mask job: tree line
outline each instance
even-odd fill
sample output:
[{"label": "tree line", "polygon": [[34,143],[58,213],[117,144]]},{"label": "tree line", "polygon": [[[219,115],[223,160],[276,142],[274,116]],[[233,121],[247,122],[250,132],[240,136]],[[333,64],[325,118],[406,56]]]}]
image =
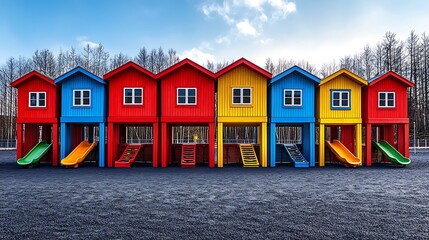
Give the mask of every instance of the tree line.
[{"label": "tree line", "polygon": [[56,56],[50,49],[36,50],[31,58],[19,57],[10,57],[0,68],[0,139],[14,139],[16,130],[16,113],[17,93],[16,89],[10,87],[10,83],[29,72],[35,70],[53,79],[61,75],[78,66],[80,66],[101,77],[110,70],[114,69],[131,60],[152,72],[157,73],[180,61],[180,59],[175,50],[169,48],[166,53],[161,47],[149,50],[144,47],[140,49],[137,55],[133,58],[122,53],[116,54],[111,57],[102,44],[100,44],[96,47],[92,47],[88,44],[79,52],[73,47],[66,51],[61,50]]},{"label": "tree line", "polygon": [[[411,125],[415,121],[418,137],[429,137],[428,115],[429,111],[429,88],[428,84],[429,72],[429,37],[424,33],[419,36],[412,30],[409,36],[406,40],[400,40],[394,32],[387,32],[379,42],[372,46],[368,44],[359,52],[353,55],[347,55],[338,60],[325,63],[319,68],[312,64],[307,60],[297,60],[282,58],[275,60],[270,58],[266,59],[264,68],[275,76],[293,65],[297,65],[322,78],[327,76],[342,68],[347,68],[366,80],[392,70],[412,81],[417,86],[409,91],[409,114]],[[20,57],[10,57],[0,68],[0,139],[15,139],[16,99],[16,89],[10,88],[10,83],[32,70],[36,70],[49,77],[55,78],[67,72],[77,66],[81,66],[93,73],[100,76],[120,66],[128,61],[132,60],[143,67],[156,74],[180,61],[177,52],[171,48],[164,52],[162,47],[151,49],[141,48],[134,58],[122,53],[111,55],[107,52],[102,44],[92,48],[89,44],[78,51],[73,47],[65,51],[61,50],[56,56],[50,49],[36,50],[30,58]],[[208,61],[203,65],[208,69],[215,72],[233,62],[224,60],[219,62]]]}]

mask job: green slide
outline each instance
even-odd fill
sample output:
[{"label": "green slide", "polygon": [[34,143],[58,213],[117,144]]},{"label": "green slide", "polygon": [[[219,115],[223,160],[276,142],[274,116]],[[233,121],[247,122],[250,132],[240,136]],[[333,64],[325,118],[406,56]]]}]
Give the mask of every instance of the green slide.
[{"label": "green slide", "polygon": [[17,160],[17,164],[21,166],[25,166],[31,168],[32,168],[34,164],[38,163],[47,151],[51,148],[52,144],[49,144],[45,141],[41,141],[28,152],[24,157]]},{"label": "green slide", "polygon": [[403,165],[407,165],[411,163],[411,161],[410,159],[405,157],[400,153],[393,147],[387,142],[383,140],[382,140],[378,143],[372,140],[373,145],[382,152],[383,155],[390,161],[397,164]]}]

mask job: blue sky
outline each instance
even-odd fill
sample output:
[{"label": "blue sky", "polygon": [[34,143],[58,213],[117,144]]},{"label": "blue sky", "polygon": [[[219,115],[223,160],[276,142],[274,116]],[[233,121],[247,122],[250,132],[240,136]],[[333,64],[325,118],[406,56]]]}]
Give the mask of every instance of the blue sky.
[{"label": "blue sky", "polygon": [[108,52],[113,55],[121,52],[134,57],[143,46],[150,49],[159,47],[175,49],[181,57],[188,57],[199,63],[205,63],[207,59],[214,61],[232,60],[244,57],[262,66],[268,57],[275,59],[282,58],[299,60],[304,59],[317,66],[349,54],[356,54],[367,44],[373,45],[380,41],[387,31],[395,32],[401,40],[405,40],[413,29],[418,34],[429,33],[429,1],[423,0],[224,0],[157,0],[0,0],[0,63],[4,63],[7,58],[21,56],[30,57],[36,49],[49,49],[56,53],[61,49],[67,50],[73,47],[79,50],[88,42],[92,46],[102,43]]}]

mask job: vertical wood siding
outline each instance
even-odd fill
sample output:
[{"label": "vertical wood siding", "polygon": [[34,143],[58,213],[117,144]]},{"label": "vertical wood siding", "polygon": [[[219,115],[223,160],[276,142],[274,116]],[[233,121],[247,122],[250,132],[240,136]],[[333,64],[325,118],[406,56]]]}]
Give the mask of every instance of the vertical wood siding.
[{"label": "vertical wood siding", "polygon": [[[61,82],[61,116],[66,117],[106,117],[106,108],[107,104],[106,93],[106,86],[89,77],[84,74],[77,72],[69,77],[69,78]],[[88,107],[73,107],[73,89],[90,89],[91,93],[90,106]]]},{"label": "vertical wood siding", "polygon": [[[315,117],[315,89],[316,83],[312,80],[305,76],[297,72],[293,72],[272,84],[270,88],[269,96],[271,99],[269,107],[271,110],[271,117],[295,118],[306,117]],[[302,89],[302,107],[284,107],[284,89]]]},{"label": "vertical wood siding", "polygon": [[[319,107],[318,114],[318,118],[322,119],[326,118],[331,119],[354,119],[361,118],[361,85],[353,80],[349,76],[342,74],[324,84],[318,87],[318,97],[316,105]],[[341,89],[350,90],[350,110],[331,110],[331,89]]]},{"label": "vertical wood siding", "polygon": [[[363,107],[365,118],[408,118],[407,86],[393,77],[390,76],[373,85],[366,87],[365,92],[367,93],[363,97],[362,102],[365,106]],[[395,108],[378,108],[378,92],[395,92]]]},{"label": "vertical wood siding", "polygon": [[[18,86],[18,105],[17,118],[32,118],[36,119],[53,118],[58,118],[57,105],[57,92],[55,86],[51,85],[45,81],[36,76],[33,76]],[[46,92],[46,107],[29,107],[29,92]]]},{"label": "vertical wood siding", "polygon": [[[112,77],[109,82],[109,116],[118,117],[156,117],[157,115],[157,81],[137,70],[133,68],[128,68],[123,71],[113,76]],[[143,105],[124,105],[123,101],[124,88],[143,88]]]},{"label": "vertical wood siding", "polygon": [[[215,82],[213,78],[211,78],[198,70],[188,65],[184,65],[184,66],[165,76],[161,79],[161,91],[160,95],[161,103],[161,117],[182,117],[191,119],[195,117],[215,117],[215,103],[214,99],[215,93]],[[197,105],[177,105],[177,88],[197,88]]]},{"label": "vertical wood siding", "polygon": [[[267,79],[256,72],[244,66],[240,66],[219,77],[218,82],[218,117],[267,117]],[[232,107],[232,88],[252,88],[252,107]]]}]

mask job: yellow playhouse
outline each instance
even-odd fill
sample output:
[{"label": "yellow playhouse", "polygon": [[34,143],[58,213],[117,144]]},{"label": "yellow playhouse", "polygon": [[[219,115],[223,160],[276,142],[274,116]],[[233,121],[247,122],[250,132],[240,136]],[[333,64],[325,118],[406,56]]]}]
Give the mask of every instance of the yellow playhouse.
[{"label": "yellow playhouse", "polygon": [[[338,161],[342,163],[347,167],[354,167],[362,165],[362,127],[361,104],[361,87],[368,85],[367,81],[351,72],[346,69],[342,69],[321,80],[317,90],[316,116],[319,128],[318,147],[318,156],[319,166],[324,166],[326,159],[334,162]],[[325,154],[325,146],[327,146],[332,154]]]},{"label": "yellow playhouse", "polygon": [[241,58],[218,72],[216,76],[218,80],[217,113],[218,118],[217,133],[217,166],[222,167],[226,164],[242,163],[243,167],[267,167],[267,123],[268,119],[267,114],[267,85],[272,75],[268,72],[245,59]]}]

